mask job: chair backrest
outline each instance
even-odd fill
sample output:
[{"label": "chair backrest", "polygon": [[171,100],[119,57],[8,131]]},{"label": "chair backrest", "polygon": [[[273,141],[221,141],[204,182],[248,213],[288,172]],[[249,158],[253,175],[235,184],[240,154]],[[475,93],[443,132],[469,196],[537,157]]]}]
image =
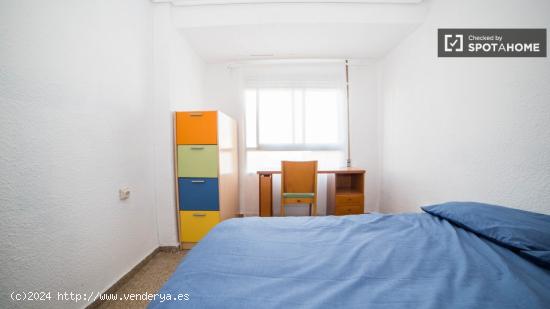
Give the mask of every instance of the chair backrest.
[{"label": "chair backrest", "polygon": [[317,161],[281,161],[281,193],[315,193],[316,197],[317,189]]}]

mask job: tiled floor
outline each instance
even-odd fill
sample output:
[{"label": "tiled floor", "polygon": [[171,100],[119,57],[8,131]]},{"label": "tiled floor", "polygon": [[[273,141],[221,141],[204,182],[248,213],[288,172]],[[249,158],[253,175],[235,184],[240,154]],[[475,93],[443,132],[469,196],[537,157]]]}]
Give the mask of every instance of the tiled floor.
[{"label": "tiled floor", "polygon": [[[119,299],[126,293],[128,295],[129,293],[142,294],[146,292],[151,293],[156,293],[162,286],[174,271],[186,254],[187,250],[182,251],[172,252],[159,252],[142,268],[122,286],[116,291]],[[149,301],[132,300],[118,300],[116,301],[106,301],[98,307],[102,309],[121,308],[145,308]]]}]

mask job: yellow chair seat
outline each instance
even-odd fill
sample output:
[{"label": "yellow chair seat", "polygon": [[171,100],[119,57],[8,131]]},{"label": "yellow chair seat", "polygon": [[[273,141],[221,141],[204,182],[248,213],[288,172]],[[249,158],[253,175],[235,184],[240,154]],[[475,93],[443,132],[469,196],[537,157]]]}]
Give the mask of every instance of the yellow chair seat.
[{"label": "yellow chair seat", "polygon": [[283,193],[283,197],[286,198],[312,198],[316,195],[313,193]]}]

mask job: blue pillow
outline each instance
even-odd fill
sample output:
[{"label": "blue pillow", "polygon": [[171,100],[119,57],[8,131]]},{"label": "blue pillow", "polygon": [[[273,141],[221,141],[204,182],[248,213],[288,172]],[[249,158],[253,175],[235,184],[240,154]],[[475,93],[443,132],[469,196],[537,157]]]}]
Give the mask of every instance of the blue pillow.
[{"label": "blue pillow", "polygon": [[550,267],[550,216],[521,210],[486,204],[473,202],[449,202],[441,204],[421,207],[425,212],[447,220],[454,224],[491,240],[499,244],[518,252],[519,254],[544,266]]}]

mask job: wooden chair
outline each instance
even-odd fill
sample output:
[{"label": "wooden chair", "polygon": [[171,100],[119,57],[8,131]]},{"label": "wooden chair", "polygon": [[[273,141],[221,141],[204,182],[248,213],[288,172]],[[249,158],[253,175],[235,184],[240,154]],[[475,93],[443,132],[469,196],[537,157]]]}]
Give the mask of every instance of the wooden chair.
[{"label": "wooden chair", "polygon": [[281,161],[281,216],[285,216],[285,206],[292,204],[309,204],[309,214],[315,216],[317,212],[317,161]]}]

